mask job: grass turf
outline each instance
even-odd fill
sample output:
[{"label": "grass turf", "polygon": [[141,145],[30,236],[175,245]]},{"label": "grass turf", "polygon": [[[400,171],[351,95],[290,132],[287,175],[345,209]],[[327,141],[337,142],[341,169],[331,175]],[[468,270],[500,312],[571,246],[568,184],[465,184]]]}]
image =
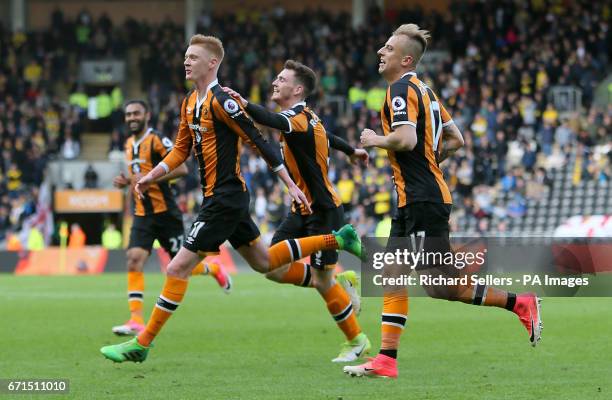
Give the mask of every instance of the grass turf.
[{"label": "grass turf", "polygon": [[[400,377],[397,381],[350,378],[342,374],[340,365],[330,363],[343,339],[314,290],[272,283],[254,274],[241,274],[235,278],[234,292],[226,297],[211,278],[193,278],[186,299],[156,341],[147,361],[142,364],[115,364],[103,358],[99,352],[100,346],[121,341],[110,333],[111,326],[126,321],[125,274],[106,274],[98,276],[66,277],[30,277],[0,276],[1,323],[0,328],[0,378],[70,378],[70,398],[225,399],[469,399],[477,398],[532,399],[606,399],[612,397],[612,387],[611,298],[546,298],[543,303],[544,332],[541,344],[535,350],[529,346],[526,332],[514,315],[506,311],[421,298],[411,299],[409,322],[403,337],[400,355]],[[379,342],[380,299],[365,299],[360,322],[377,350]],[[163,276],[149,273],[146,277],[145,310],[148,314],[161,287]]]}]

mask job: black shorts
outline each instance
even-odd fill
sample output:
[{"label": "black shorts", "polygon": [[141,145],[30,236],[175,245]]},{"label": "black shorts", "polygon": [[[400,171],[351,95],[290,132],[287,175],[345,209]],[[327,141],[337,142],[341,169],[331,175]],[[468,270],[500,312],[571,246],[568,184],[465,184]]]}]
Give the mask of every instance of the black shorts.
[{"label": "black shorts", "polygon": [[[283,220],[272,238],[272,245],[287,239],[294,239],[307,236],[325,234],[329,234],[333,230],[337,230],[344,225],[344,212],[342,206],[332,209],[316,210],[312,215],[303,215],[292,212]],[[338,253],[334,250],[327,250],[311,254],[310,261],[312,267],[320,270],[324,269],[326,265],[335,265],[338,260]]]},{"label": "black shorts", "polygon": [[[398,208],[396,214],[392,220],[389,242],[387,246],[387,251],[399,248],[403,249],[408,248],[413,251],[416,249],[428,252],[439,252],[443,254],[451,251],[449,232],[449,221],[452,205],[448,204],[427,202],[418,202],[408,204],[402,208]],[[409,240],[401,239],[393,239],[396,238],[409,238]],[[428,267],[426,264],[422,267]]]},{"label": "black shorts", "polygon": [[136,247],[142,248],[150,252],[154,242],[157,239],[165,250],[173,257],[176,255],[182,244],[184,237],[184,228],[181,213],[177,210],[164,212],[147,216],[134,216],[134,218],[130,234],[128,249]]},{"label": "black shorts", "polygon": [[251,218],[249,212],[249,192],[230,192],[205,198],[197,218],[190,229],[183,246],[192,252],[219,253],[219,246],[227,240],[235,249],[245,245],[249,245],[260,236],[259,230]]}]

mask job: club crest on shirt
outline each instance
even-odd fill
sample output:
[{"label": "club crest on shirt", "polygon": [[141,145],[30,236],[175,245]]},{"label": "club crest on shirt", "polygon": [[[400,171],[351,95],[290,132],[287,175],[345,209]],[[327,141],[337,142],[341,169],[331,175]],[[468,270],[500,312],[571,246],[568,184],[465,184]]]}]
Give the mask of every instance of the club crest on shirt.
[{"label": "club crest on shirt", "polygon": [[402,110],[406,108],[406,103],[404,99],[400,96],[397,96],[392,99],[392,107],[394,111],[397,111]]}]

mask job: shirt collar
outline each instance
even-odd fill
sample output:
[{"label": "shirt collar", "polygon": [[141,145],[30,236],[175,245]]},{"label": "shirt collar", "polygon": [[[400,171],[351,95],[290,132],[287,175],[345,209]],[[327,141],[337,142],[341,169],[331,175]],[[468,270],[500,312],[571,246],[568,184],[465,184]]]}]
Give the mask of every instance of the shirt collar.
[{"label": "shirt collar", "polygon": [[412,71],[410,71],[405,73],[399,78],[401,79],[406,76],[409,75],[411,75],[416,76],[416,72]]},{"label": "shirt collar", "polygon": [[296,103],[290,107],[288,108],[291,109],[292,109],[298,106],[304,106],[304,107],[306,106],[306,102],[305,101],[301,101]]},{"label": "shirt collar", "polygon": [[218,84],[218,79],[215,79],[210,83],[206,89],[205,94],[205,95],[200,101],[199,97],[199,93],[196,93],[197,97],[196,101],[198,110],[200,107],[204,102],[207,98],[208,91],[212,89],[211,88]]},{"label": "shirt collar", "polygon": [[134,143],[134,147],[137,148],[144,140],[150,133],[153,129],[151,127],[147,129],[147,130],[140,139],[139,139]]}]

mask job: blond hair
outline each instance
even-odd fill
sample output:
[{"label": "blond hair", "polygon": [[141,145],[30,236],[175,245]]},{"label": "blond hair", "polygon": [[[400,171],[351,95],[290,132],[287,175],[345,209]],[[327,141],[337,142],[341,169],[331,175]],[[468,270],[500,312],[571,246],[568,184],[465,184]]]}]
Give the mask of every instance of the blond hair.
[{"label": "blond hair", "polygon": [[223,60],[224,56],[224,49],[221,40],[216,37],[212,36],[206,36],[201,34],[197,34],[192,36],[190,40],[189,45],[197,45],[202,47],[209,52],[218,59],[219,63]]},{"label": "blond hair", "polygon": [[399,36],[401,35],[407,37],[408,41],[406,48],[409,54],[413,56],[415,61],[414,64],[416,66],[425,52],[427,48],[428,39],[432,38],[428,30],[421,29],[417,24],[403,24],[393,32],[393,36]]}]

